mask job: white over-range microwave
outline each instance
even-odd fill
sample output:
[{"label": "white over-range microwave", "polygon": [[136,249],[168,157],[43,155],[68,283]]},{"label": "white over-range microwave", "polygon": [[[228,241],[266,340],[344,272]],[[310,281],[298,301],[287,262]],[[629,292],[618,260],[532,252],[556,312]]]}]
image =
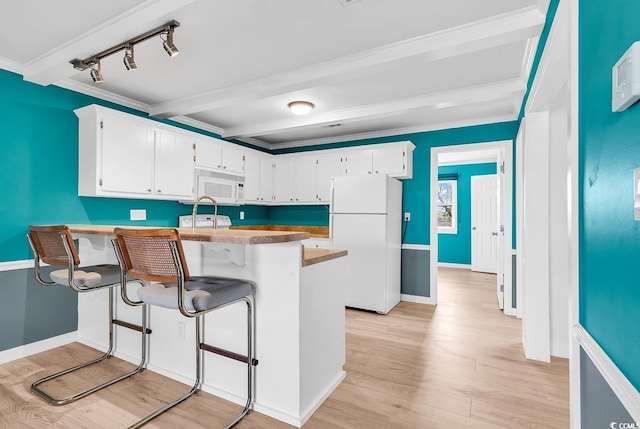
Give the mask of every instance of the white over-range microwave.
[{"label": "white over-range microwave", "polygon": [[[226,175],[203,171],[196,174],[196,193],[195,198],[205,195],[212,197],[219,205],[240,205],[244,203],[244,178],[239,176]],[[203,200],[201,204],[206,204],[208,200]]]}]

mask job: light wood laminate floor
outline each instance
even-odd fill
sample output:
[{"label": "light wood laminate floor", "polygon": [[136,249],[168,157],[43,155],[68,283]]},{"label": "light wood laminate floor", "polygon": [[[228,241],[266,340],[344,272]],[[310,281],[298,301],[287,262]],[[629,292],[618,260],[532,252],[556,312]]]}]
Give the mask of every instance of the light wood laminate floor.
[{"label": "light wood laminate floor", "polygon": [[[569,428],[568,360],[554,359],[548,364],[525,360],[522,349],[520,320],[504,315],[497,307],[495,292],[495,276],[458,269],[439,268],[439,303],[438,307],[402,302],[386,316],[348,309],[346,321],[347,377],[307,423],[305,429],[361,428],[365,429],[420,428]],[[29,392],[29,386],[35,379],[60,369],[71,361],[80,361],[100,354],[86,346],[76,343],[0,365],[0,428],[124,428],[186,390],[186,386],[149,371],[144,372],[72,404],[60,407],[49,406]],[[200,393],[145,426],[149,428],[221,428],[240,408],[205,393]],[[95,381],[108,376],[115,370],[132,367],[128,364],[114,358],[100,368],[71,376],[63,383],[50,383],[50,392],[63,394],[65,389],[81,387],[86,378]],[[244,419],[236,428],[288,428],[292,427],[255,412]]]}]

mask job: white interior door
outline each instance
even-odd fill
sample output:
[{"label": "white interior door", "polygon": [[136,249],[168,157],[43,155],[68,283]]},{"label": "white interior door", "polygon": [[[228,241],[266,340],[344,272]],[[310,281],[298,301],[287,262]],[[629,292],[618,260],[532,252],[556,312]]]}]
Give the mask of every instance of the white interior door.
[{"label": "white interior door", "polygon": [[[472,263],[471,267],[472,271],[476,271],[492,273],[497,273],[498,257],[498,175],[471,176],[471,223],[472,227],[471,236]],[[498,301],[502,303],[500,296]]]}]

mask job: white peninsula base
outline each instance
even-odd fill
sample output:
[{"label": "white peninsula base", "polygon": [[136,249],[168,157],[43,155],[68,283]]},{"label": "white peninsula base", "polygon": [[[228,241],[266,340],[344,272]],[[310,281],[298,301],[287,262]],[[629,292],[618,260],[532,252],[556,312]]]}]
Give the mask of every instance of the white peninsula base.
[{"label": "white peninsula base", "polygon": [[[256,357],[260,363],[256,366],[254,410],[298,427],[302,426],[344,378],[345,346],[344,273],[346,269],[346,258],[340,257],[304,266],[302,247],[300,241],[263,244],[229,244],[182,240],[191,275],[212,275],[241,278],[255,282],[256,340]],[[189,320],[174,310],[152,307],[150,311],[150,326],[153,331],[150,337],[148,369],[188,384],[193,384],[195,352],[195,320]],[[203,390],[242,405],[246,396],[246,368],[244,364],[206,352]],[[205,327],[206,343],[246,355],[246,313],[243,302],[207,314]],[[108,292],[101,291],[79,295],[79,341],[97,349],[106,350],[107,344],[106,325]],[[114,261],[109,235],[73,234],[79,241],[80,257],[83,264]],[[139,361],[140,333],[116,327],[116,356],[131,362]],[[130,307],[118,300],[116,311],[119,320],[140,324],[140,307]]]}]

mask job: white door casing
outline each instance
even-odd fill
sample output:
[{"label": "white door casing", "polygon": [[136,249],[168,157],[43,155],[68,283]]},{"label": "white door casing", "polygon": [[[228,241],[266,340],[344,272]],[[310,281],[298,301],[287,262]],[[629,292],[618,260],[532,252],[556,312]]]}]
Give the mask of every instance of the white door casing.
[{"label": "white door casing", "polygon": [[[430,301],[437,305],[438,285],[437,279],[438,267],[438,246],[437,209],[436,205],[438,188],[437,184],[438,178],[438,157],[443,154],[485,151],[492,151],[494,159],[498,162],[498,153],[502,154],[504,165],[504,172],[501,176],[502,184],[502,190],[500,202],[504,230],[503,235],[503,246],[498,250],[499,258],[504,259],[504,301],[505,305],[504,312],[509,315],[515,315],[516,310],[512,305],[512,252],[511,248],[512,238],[512,186],[513,168],[512,164],[513,144],[512,140],[436,147],[431,148],[430,183],[430,238]],[[486,154],[481,161],[487,163]],[[468,159],[468,163],[473,161]]]}]

